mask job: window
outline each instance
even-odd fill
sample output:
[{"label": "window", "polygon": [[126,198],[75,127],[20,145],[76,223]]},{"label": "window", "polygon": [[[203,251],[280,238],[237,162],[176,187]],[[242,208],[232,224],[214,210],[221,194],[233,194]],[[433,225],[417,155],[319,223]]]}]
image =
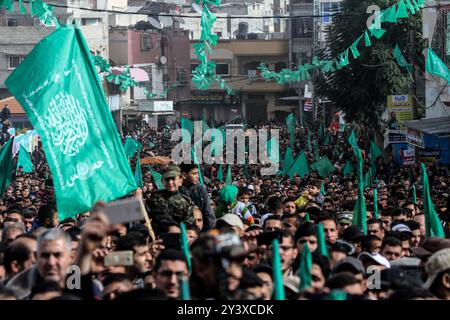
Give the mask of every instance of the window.
[{"label": "window", "polygon": [[102,22],[102,18],[81,18],[81,25],[84,26],[97,26]]},{"label": "window", "polygon": [[141,34],[141,51],[149,51],[152,47],[151,36],[148,34]]},{"label": "window", "polygon": [[7,25],[10,27],[18,26],[18,21],[15,19],[8,19],[7,21]]},{"label": "window", "polygon": [[223,63],[217,63],[216,66],[216,73],[217,75],[226,76],[230,76],[229,64]]},{"label": "window", "polygon": [[[340,7],[338,2],[325,2],[320,4],[321,6],[321,15],[328,15],[333,14],[339,11]],[[332,21],[332,17],[328,16],[324,16],[326,17],[322,17],[322,23],[327,24],[331,23]]]},{"label": "window", "polygon": [[9,56],[9,69],[14,69],[24,60],[25,56]]}]

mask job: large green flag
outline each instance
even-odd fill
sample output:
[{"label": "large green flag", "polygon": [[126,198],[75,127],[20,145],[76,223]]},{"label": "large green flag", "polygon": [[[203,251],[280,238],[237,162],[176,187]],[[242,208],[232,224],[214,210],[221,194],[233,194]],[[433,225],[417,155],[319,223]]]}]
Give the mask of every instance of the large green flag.
[{"label": "large green flag", "polygon": [[431,48],[428,48],[427,58],[426,63],[426,72],[433,74],[442,78],[448,82],[450,82],[450,72],[447,66]]},{"label": "large green flag", "polygon": [[290,113],[287,117],[286,119],[287,131],[289,134],[289,143],[291,147],[295,142],[295,131],[296,123],[295,118],[293,113]]},{"label": "large green flag", "polygon": [[140,159],[139,155],[138,155],[135,168],[134,177],[135,181],[137,186],[141,188],[143,185],[142,172],[141,168]]},{"label": "large green flag", "polygon": [[323,178],[328,178],[336,169],[332,164],[330,161],[327,156],[324,157],[310,166],[315,171],[317,171],[319,175]]},{"label": "large green flag", "polygon": [[326,244],[325,236],[324,232],[324,228],[323,224],[319,223],[317,226],[317,242],[318,246],[317,248],[318,252],[324,256],[329,257],[328,250]]},{"label": "large green flag", "polygon": [[358,158],[358,195],[356,204],[354,209],[353,218],[352,224],[359,226],[364,234],[367,234],[367,215],[363,189],[364,187],[363,175],[362,171],[363,161],[361,150],[357,148]]},{"label": "large green flag", "polygon": [[218,169],[217,172],[217,176],[216,180],[221,181],[222,183],[223,179],[223,168],[222,164],[220,164]]},{"label": "large green flag", "polygon": [[13,158],[12,154],[13,146],[13,139],[9,139],[6,143],[0,150],[0,198],[4,192],[10,185],[12,180],[13,168]]},{"label": "large green flag", "polygon": [[352,174],[354,171],[353,166],[349,160],[347,160],[343,170],[343,174],[344,176]]},{"label": "large green flag", "polygon": [[300,291],[304,291],[303,290],[311,287],[312,283],[312,277],[311,273],[312,263],[312,255],[308,245],[305,243],[303,246],[302,255],[301,253],[300,262],[299,272],[300,282]]},{"label": "large green flag", "polygon": [[21,143],[20,147],[17,165],[17,171],[21,166],[22,168],[22,172],[26,173],[30,173],[33,172],[33,166],[30,154]]},{"label": "large green flag", "polygon": [[129,159],[132,159],[133,158],[135,154],[140,152],[142,148],[142,145],[137,141],[129,137],[127,137],[127,138],[124,145],[124,149],[125,153]]},{"label": "large green flag", "polygon": [[286,174],[288,174],[291,179],[293,178],[294,174],[297,174],[302,178],[309,173],[308,163],[306,157],[305,153],[302,151],[297,157],[293,164],[291,166],[287,171]]},{"label": "large green flag", "polygon": [[293,150],[291,147],[287,146],[283,163],[283,173],[287,174],[287,172],[293,163],[294,161],[293,154]]},{"label": "large green flag", "polygon": [[13,72],[5,82],[8,89],[16,98],[25,110],[33,126],[39,134],[54,181],[57,207],[60,221],[90,210],[95,203],[101,200],[107,202],[114,200],[129,194],[137,188],[135,181],[107,103],[89,48],[80,30],[71,24],[58,29],[39,42],[26,58]]},{"label": "large green flag", "polygon": [[165,188],[163,183],[162,180],[162,175],[158,172],[153,170],[151,166],[148,166],[148,168],[149,168],[154,181],[156,186],[158,189],[159,190],[163,190]]},{"label": "large green flag", "polygon": [[440,220],[436,212],[431,198],[428,178],[425,165],[422,162],[421,167],[422,172],[423,194],[423,203],[425,219],[426,234],[426,238],[433,237],[440,237],[445,238],[445,234]]},{"label": "large green flag", "polygon": [[225,181],[226,185],[232,185],[232,178],[231,165],[228,165],[227,170],[226,180]]}]

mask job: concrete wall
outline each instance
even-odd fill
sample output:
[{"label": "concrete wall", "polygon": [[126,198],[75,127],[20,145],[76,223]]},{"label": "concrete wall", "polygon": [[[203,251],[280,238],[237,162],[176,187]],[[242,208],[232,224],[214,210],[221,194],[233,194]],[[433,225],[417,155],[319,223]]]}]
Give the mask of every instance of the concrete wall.
[{"label": "concrete wall", "polygon": [[[153,33],[142,31],[130,29],[128,31],[128,65],[147,63],[153,63],[157,62],[157,57],[161,57],[161,52],[160,48],[157,48],[157,42],[161,40],[161,33]],[[147,34],[151,36],[152,45],[150,51],[141,51],[141,34]]]},{"label": "concrete wall", "polygon": [[[21,26],[17,27],[0,27],[0,88],[6,88],[4,82],[13,70],[8,70],[9,66],[9,55],[21,55],[26,56],[34,47],[37,43],[54,30],[54,28],[40,27],[34,27]],[[9,94],[5,95],[4,91],[3,96],[9,96]]]},{"label": "concrete wall", "polygon": [[109,37],[110,59],[117,65],[124,65],[128,64],[128,29],[124,29],[120,30],[110,30]]}]

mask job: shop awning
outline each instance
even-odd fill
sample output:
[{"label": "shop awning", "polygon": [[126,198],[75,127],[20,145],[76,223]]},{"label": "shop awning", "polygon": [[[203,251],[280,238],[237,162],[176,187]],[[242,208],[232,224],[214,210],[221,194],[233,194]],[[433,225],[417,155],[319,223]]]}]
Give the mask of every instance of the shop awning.
[{"label": "shop awning", "polygon": [[[144,70],[140,68],[130,68],[130,74],[132,78],[134,78],[135,81],[142,82],[150,81],[149,78],[148,73]],[[119,75],[125,70],[125,68],[119,67],[112,67],[111,69],[114,74]]]},{"label": "shop awning", "polygon": [[405,121],[405,125],[407,128],[415,130],[424,133],[432,135],[445,136],[450,136],[450,116],[442,117],[426,119],[417,120]]}]

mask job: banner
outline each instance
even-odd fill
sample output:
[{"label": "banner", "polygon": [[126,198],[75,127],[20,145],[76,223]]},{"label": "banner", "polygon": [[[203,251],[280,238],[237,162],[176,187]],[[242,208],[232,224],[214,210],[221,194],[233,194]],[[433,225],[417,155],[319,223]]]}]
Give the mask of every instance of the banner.
[{"label": "banner", "polygon": [[428,164],[426,165],[431,165],[435,163],[440,161],[441,157],[441,148],[439,147],[432,147],[434,148],[430,148],[418,149],[417,154],[419,163],[420,162]]},{"label": "banner", "polygon": [[384,136],[385,137],[384,144],[384,148],[385,148],[390,144],[396,144],[405,143],[406,141],[406,131],[404,130],[386,130]]},{"label": "banner", "polygon": [[402,163],[403,167],[404,166],[414,165],[416,161],[415,160],[415,156],[414,147],[408,146],[408,149],[401,150],[400,156]]},{"label": "banner", "polygon": [[388,127],[389,130],[400,130],[405,128],[404,123],[405,121],[414,120],[414,109],[413,100],[411,95],[389,95],[387,101],[387,105],[389,114]]},{"label": "banner", "polygon": [[406,139],[409,144],[416,146],[420,148],[425,148],[423,133],[419,131],[409,128],[407,128],[406,131]]},{"label": "banner", "polygon": [[58,29],[39,42],[27,57],[13,72],[5,83],[8,89],[16,98],[23,107],[33,126],[39,134],[54,181],[57,208],[60,220],[88,211],[100,200],[108,202],[129,194],[137,188],[136,184],[108,106],[88,47],[80,30],[68,25]]},{"label": "banner", "polygon": [[312,99],[307,98],[306,100],[305,98],[304,105],[304,111],[311,112],[313,111],[313,103]]}]

